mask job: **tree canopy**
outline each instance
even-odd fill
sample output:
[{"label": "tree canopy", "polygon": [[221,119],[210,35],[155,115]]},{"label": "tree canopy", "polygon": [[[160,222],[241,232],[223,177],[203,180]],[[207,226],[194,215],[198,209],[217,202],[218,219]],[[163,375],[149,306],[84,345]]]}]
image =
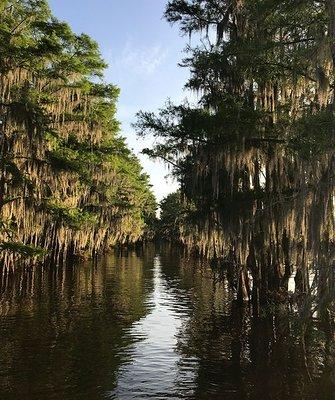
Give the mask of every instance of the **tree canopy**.
[{"label": "tree canopy", "polygon": [[52,14],[45,0],[1,0],[0,5],[0,110],[1,133],[0,142],[0,203],[1,233],[0,242],[2,262],[10,266],[23,256],[40,256],[46,260],[61,262],[70,256],[89,256],[105,250],[117,243],[134,242],[144,237],[147,223],[155,214],[156,204],[147,175],[143,171],[136,156],[128,149],[115,116],[119,89],[112,84],[104,83],[103,74],[107,65],[101,57],[97,43],[85,34],[76,35],[66,23],[58,21]]},{"label": "tree canopy", "polygon": [[[193,45],[188,44],[182,66],[190,69],[190,78],[186,83],[186,88],[197,93],[199,100],[195,105],[187,102],[175,105],[169,102],[157,113],[139,111],[136,126],[139,135],[154,135],[156,144],[144,152],[153,158],[160,158],[171,165],[172,173],[180,183],[180,197],[187,212],[178,223],[179,240],[189,249],[227,266],[233,286],[236,278],[240,298],[250,298],[247,283],[247,271],[253,278],[256,302],[261,297],[266,298],[269,291],[285,287],[294,267],[300,277],[300,290],[309,290],[308,271],[317,259],[332,259],[334,252],[333,242],[335,227],[333,198],[334,194],[333,178],[335,133],[334,128],[334,43],[334,1],[218,0],[172,0],[167,3],[165,17],[170,24],[178,24],[183,35],[194,37]],[[168,197],[163,204],[166,209],[174,206],[174,195]],[[324,206],[316,211],[322,197]]]}]

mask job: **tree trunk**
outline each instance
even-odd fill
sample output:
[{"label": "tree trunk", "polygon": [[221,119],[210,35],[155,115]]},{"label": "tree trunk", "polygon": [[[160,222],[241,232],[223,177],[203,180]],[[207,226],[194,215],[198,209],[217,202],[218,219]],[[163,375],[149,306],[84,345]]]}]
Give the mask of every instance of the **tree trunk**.
[{"label": "tree trunk", "polygon": [[[330,43],[330,47],[332,56],[333,64],[333,70],[335,73],[335,0],[326,0],[326,9],[328,16],[328,38]],[[332,105],[332,109],[334,110],[335,104],[335,96],[333,95]]]}]

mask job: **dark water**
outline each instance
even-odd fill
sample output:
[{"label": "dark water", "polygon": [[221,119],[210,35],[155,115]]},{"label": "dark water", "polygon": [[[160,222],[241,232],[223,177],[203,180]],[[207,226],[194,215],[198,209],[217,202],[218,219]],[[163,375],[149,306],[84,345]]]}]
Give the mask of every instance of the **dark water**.
[{"label": "dark water", "polygon": [[279,310],[265,312],[262,316],[254,319],[248,306],[241,307],[236,304],[224,281],[217,279],[208,267],[187,259],[170,250],[150,247],[140,254],[132,253],[108,256],[97,264],[85,263],[68,268],[55,270],[41,268],[2,276],[0,310],[0,400],[92,399],[260,399],[335,399],[335,384],[334,359],[321,329],[315,323],[305,341],[301,341],[300,336],[303,326],[300,321]]}]

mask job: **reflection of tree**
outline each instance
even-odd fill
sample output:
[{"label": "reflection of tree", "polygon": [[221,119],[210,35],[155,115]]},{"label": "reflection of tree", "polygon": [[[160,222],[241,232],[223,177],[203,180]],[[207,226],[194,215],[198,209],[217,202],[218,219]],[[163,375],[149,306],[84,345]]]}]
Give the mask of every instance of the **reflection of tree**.
[{"label": "reflection of tree", "polygon": [[[333,268],[317,269],[309,295],[290,294],[288,303],[269,302],[259,310],[251,305],[238,302],[226,276],[214,276],[206,261],[189,259],[172,247],[160,250],[160,277],[166,300],[171,301],[167,306],[181,325],[177,338],[177,371],[173,389],[183,398],[206,400],[224,399],[331,400],[335,389],[334,368],[335,364]],[[56,399],[95,399],[109,391],[113,393],[121,366],[131,362],[138,337],[132,334],[131,325],[149,313],[153,289],[153,261],[156,253],[153,248],[145,248],[140,253],[128,252],[117,257],[111,256],[94,265],[88,263],[68,268],[23,270],[1,277],[0,325],[2,341],[0,349],[0,390],[9,400],[18,398],[41,399],[48,397]]]},{"label": "reflection of tree", "polygon": [[128,360],[130,348],[134,341],[127,332],[128,327],[135,321],[149,313],[147,300],[152,290],[151,277],[152,254],[145,254],[140,259],[132,252],[125,257],[108,257],[94,265],[88,263],[67,268],[47,269],[35,269],[16,271],[15,275],[4,275],[1,286],[0,321],[2,344],[0,351],[0,391],[7,399],[28,398],[39,399],[52,398],[73,399],[82,397],[96,399],[98,395],[112,389],[116,383],[118,367]]},{"label": "reflection of tree", "polygon": [[[334,329],[329,318],[327,327],[322,323],[321,312],[324,308],[313,297],[313,306],[318,308],[317,314],[312,319],[309,314],[305,315],[306,298],[293,308],[288,305],[278,305],[274,303],[262,308],[260,317],[251,306],[241,304],[235,300],[226,280],[214,284],[206,268],[199,265],[194,269],[196,262],[181,257],[180,262],[181,286],[191,289],[189,293],[192,301],[191,311],[178,336],[178,351],[181,358],[178,364],[180,379],[185,375],[189,364],[195,365],[194,391],[190,398],[201,399],[255,399],[314,399],[327,400],[332,398],[335,389],[334,370],[335,350]],[[334,310],[334,303],[327,303],[328,317]],[[175,384],[183,389],[182,381]],[[168,264],[162,269],[168,271]]]}]

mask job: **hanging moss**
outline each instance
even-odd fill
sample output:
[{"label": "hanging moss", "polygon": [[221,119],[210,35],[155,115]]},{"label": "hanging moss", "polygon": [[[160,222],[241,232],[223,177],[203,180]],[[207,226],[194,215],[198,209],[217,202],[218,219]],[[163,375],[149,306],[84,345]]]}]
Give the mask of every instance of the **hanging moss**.
[{"label": "hanging moss", "polygon": [[[100,56],[98,46],[86,35],[75,35],[68,26],[52,17],[45,1],[31,2],[5,0],[0,19],[0,48],[1,52],[0,85],[1,150],[0,187],[1,202],[0,209],[3,226],[11,226],[11,232],[3,228],[0,235],[2,265],[6,267],[14,265],[19,261],[21,255],[34,257],[34,248],[44,261],[61,263],[71,256],[88,257],[107,250],[117,243],[133,243],[144,237],[148,222],[155,212],[156,206],[148,178],[143,172],[137,159],[126,146],[119,134],[119,123],[115,118],[118,87],[102,82],[103,72],[106,65]],[[39,249],[45,249],[41,255]]]},{"label": "hanging moss", "polygon": [[[224,269],[230,283],[241,300],[249,300],[252,296],[257,303],[279,293],[287,295],[289,278],[295,271],[297,292],[310,295],[317,285],[325,285],[317,279],[322,275],[316,265],[326,270],[324,281],[330,282],[334,256],[335,219],[334,204],[334,69],[333,44],[334,38],[331,2],[320,3],[312,1],[286,2],[256,0],[224,1],[173,0],[167,3],[165,16],[169,22],[179,24],[182,34],[199,35],[204,39],[196,47],[188,46],[182,65],[190,69],[190,78],[185,86],[198,94],[199,103],[175,105],[169,103],[157,113],[139,112],[136,127],[140,135],[154,135],[156,145],[145,153],[155,159],[161,159],[170,164],[173,176],[180,182],[179,210],[188,210],[173,221],[170,214],[162,213],[161,225],[170,227],[175,240],[177,232],[180,241],[188,250],[210,259]],[[177,196],[173,195],[163,201],[164,210],[172,207]],[[311,278],[315,273],[317,283],[311,285]],[[248,282],[251,276],[254,284],[252,289]]]}]

